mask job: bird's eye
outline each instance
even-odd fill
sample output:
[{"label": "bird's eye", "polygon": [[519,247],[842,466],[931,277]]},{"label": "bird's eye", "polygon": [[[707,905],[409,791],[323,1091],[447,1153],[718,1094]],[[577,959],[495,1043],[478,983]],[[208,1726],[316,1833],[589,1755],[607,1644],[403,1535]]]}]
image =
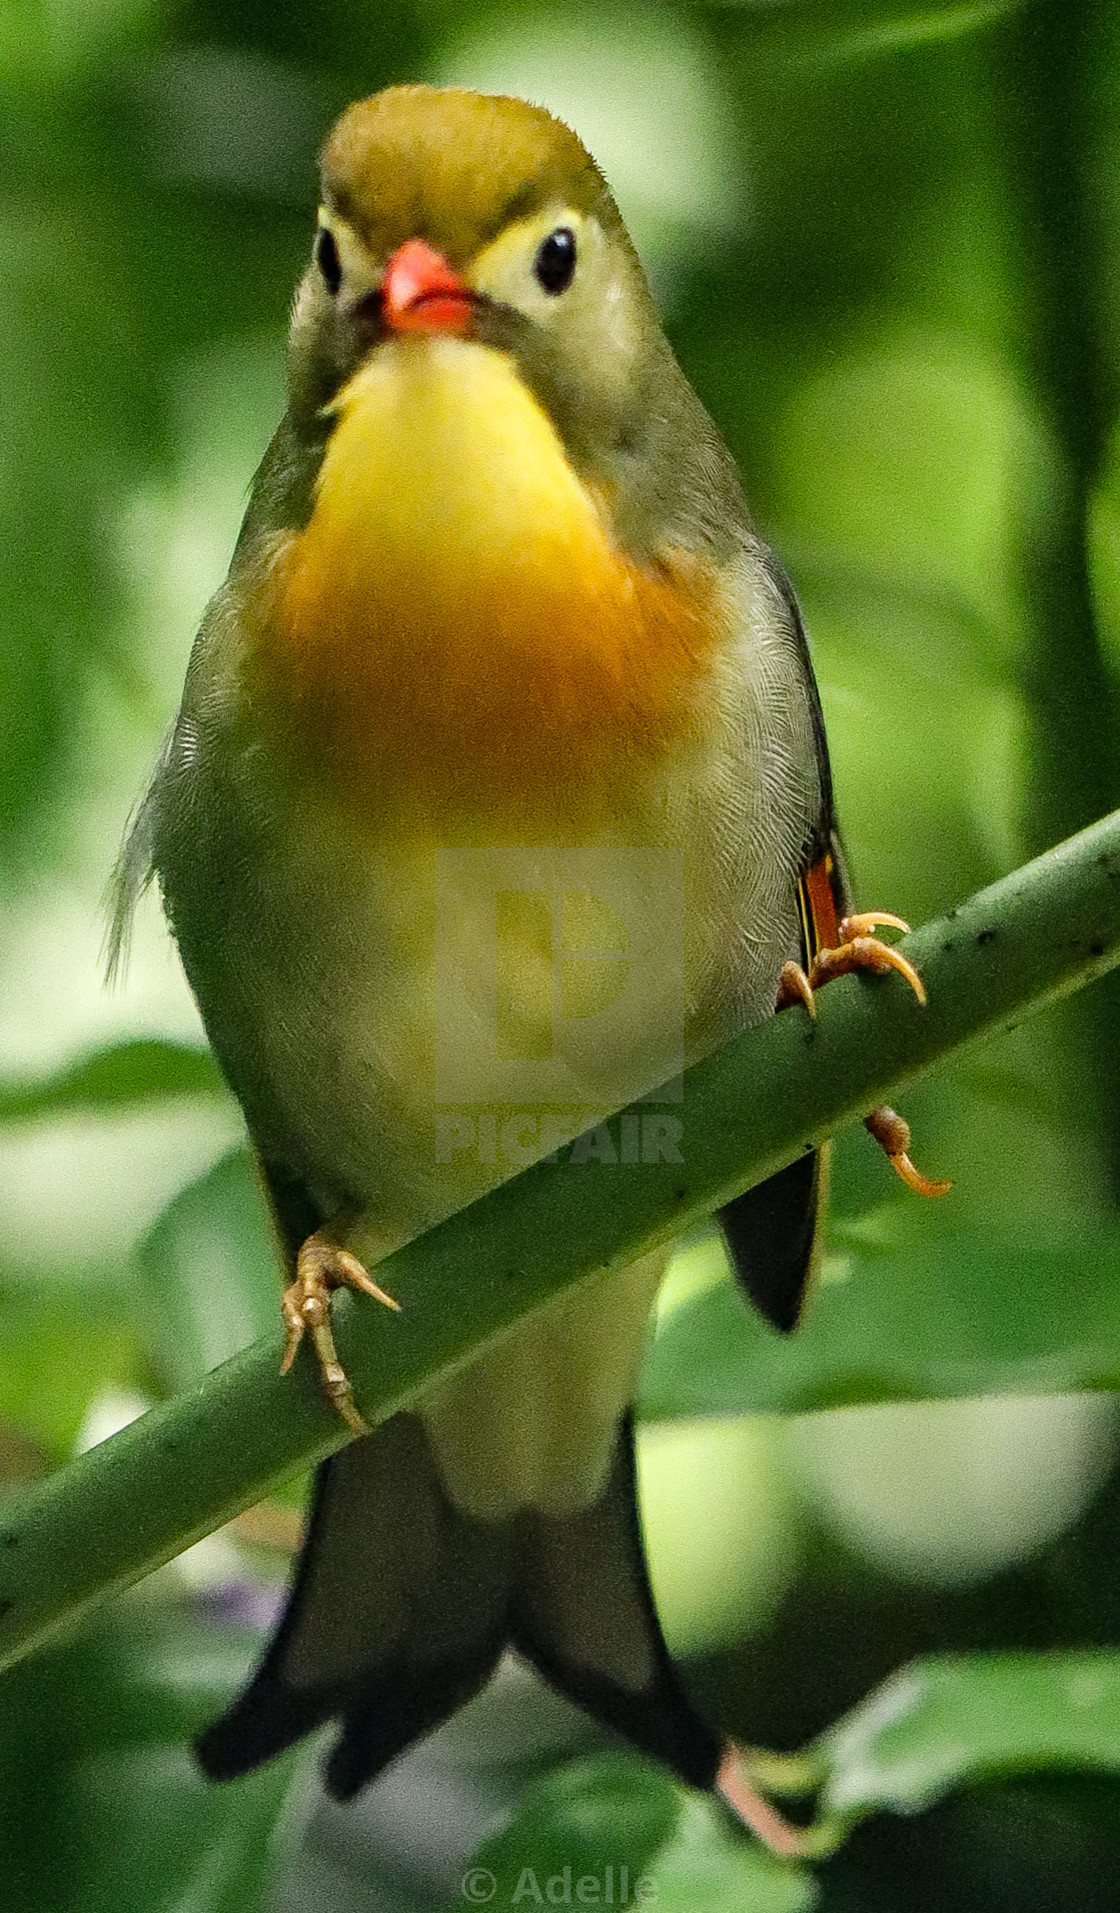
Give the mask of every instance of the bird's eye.
[{"label": "bird's eye", "polygon": [[326,227],[321,226],[317,231],[314,246],[314,259],[321,273],[327,289],[332,296],[338,293],[342,279],[342,267],[337,245],[333,233]]},{"label": "bird's eye", "polygon": [[544,292],[554,295],[561,293],[570,285],[575,272],[577,251],[575,234],[569,227],[563,226],[555,229],[540,243],[534,262],[534,273]]}]

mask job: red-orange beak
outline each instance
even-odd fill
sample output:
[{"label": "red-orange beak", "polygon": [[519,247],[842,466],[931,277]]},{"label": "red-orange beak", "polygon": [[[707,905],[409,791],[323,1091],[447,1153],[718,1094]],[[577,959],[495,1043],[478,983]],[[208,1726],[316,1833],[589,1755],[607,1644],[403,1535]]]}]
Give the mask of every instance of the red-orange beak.
[{"label": "red-orange beak", "polygon": [[450,333],[462,336],[472,331],[474,295],[439,253],[422,240],[413,238],[405,242],[389,259],[382,285],[382,312],[385,324],[394,332]]}]

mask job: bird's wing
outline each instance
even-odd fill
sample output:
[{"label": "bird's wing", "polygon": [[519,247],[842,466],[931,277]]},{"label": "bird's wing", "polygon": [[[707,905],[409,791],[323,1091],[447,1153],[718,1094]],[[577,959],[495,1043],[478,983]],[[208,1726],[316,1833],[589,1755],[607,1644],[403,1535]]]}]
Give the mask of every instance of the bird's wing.
[{"label": "bird's wing", "polygon": [[[717,1217],[737,1277],[755,1306],[774,1327],[787,1332],[796,1326],[819,1252],[828,1176],[828,1144],[805,1154],[789,1166],[719,1209]],[[835,818],[831,772],[822,712],[799,606],[787,576],[771,554],[767,567],[785,602],[801,666],[804,692],[812,720],[820,793],[819,807],[797,877],[799,948],[790,952],[808,972],[819,949],[835,941],[836,924],[850,908],[849,879]]]}]

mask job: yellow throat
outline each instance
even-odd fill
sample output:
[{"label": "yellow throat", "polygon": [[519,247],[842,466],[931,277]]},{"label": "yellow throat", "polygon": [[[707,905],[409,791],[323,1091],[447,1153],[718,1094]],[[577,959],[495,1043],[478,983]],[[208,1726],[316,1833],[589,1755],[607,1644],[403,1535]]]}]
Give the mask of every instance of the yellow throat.
[{"label": "yellow throat", "polygon": [[277,556],[275,608],[260,635],[260,663],[298,713],[301,735],[310,731],[349,778],[361,767],[482,786],[493,796],[573,773],[582,778],[630,753],[656,751],[688,721],[694,683],[713,643],[713,581],[705,567],[681,551],[652,567],[639,567],[617,548],[595,499],[570,464],[557,433],[505,353],[453,336],[388,340],[354,375],[334,403],[338,420],[323,457],[311,519],[303,531],[287,536]]}]

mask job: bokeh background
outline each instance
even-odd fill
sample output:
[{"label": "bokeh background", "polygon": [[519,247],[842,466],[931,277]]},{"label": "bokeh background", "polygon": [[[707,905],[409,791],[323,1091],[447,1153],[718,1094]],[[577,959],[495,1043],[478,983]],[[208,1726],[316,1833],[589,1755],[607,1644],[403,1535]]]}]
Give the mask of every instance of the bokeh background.
[{"label": "bokeh background", "polygon": [[[602,162],[644,256],[679,357],[737,454],[758,519],[792,573],[807,614],[859,898],[923,920],[1120,802],[1120,16],[1103,0],[981,0],[969,5],[833,0],[490,7],[441,1],[0,0],[0,1476],[13,1489],[274,1324],[275,1285],[239,1147],[239,1118],[203,1053],[198,1022],[151,896],[141,910],[125,981],[102,986],[103,898],[125,822],[174,709],[192,635],[228,560],[252,473],[283,405],[286,310],[312,235],[317,147],[343,104],[392,80],[424,78],[525,94],[567,117]],[[1120,1376],[1120,991],[1107,985],[943,1069],[907,1101],[922,1167],[957,1184],[936,1208],[904,1195],[862,1133],[840,1141],[828,1258],[808,1331],[787,1348],[737,1312],[714,1241],[690,1240],[672,1273],[647,1381],[642,1488],[661,1610],[703,1702],[753,1742],[799,1747],[918,1654],[1092,1648],[1120,1667],[1116,1383]],[[1120,1709],[1097,1755],[1058,1755],[1061,1728],[963,1760],[960,1786],[934,1785],[917,1725],[909,1817],[872,1818],[820,1869],[750,1875],[713,1821],[697,1831],[669,1784],[615,1757],[515,1678],[366,1805],[343,1816],[322,1806],[306,1759],[216,1796],[193,1781],[183,1744],[239,1677],[297,1520],[294,1497],[206,1547],[0,1686],[0,1847],[21,1910],[453,1905],[465,1857],[513,1812],[522,1854],[615,1853],[625,1825],[636,1865],[662,1853],[660,1904],[684,1907],[1113,1909],[1120,1899]]]}]

